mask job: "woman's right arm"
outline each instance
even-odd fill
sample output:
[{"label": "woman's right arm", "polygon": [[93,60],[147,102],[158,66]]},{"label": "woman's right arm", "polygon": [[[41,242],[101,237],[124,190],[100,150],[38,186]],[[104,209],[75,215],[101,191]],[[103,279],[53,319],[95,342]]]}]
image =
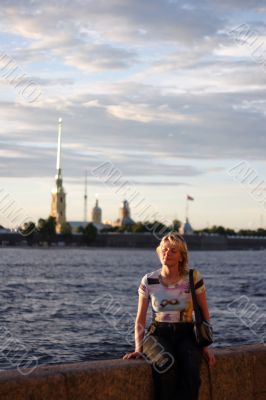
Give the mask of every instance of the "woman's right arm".
[{"label": "woman's right arm", "polygon": [[123,359],[136,358],[140,357],[140,353],[142,353],[143,349],[143,341],[145,332],[145,328],[146,322],[149,299],[148,299],[141,295],[139,295],[138,308],[137,314],[135,322],[135,351],[131,353],[128,353],[124,355]]},{"label": "woman's right arm", "polygon": [[142,352],[143,350],[143,342],[145,331],[146,320],[149,301],[148,299],[140,295],[139,296],[138,309],[135,324],[135,352]]}]

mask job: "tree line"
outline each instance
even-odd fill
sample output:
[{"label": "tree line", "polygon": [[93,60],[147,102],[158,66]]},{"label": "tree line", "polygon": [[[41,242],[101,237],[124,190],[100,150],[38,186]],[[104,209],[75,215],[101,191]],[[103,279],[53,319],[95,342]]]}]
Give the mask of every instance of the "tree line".
[{"label": "tree line", "polygon": [[[102,229],[100,233],[109,233],[114,232],[123,233],[127,232],[132,233],[140,233],[153,232],[156,226],[156,232],[162,232],[163,235],[172,230],[178,231],[181,226],[181,222],[175,218],[170,226],[165,225],[159,221],[149,222],[151,221],[137,222],[131,225],[119,226],[107,226]],[[36,231],[40,236],[42,238],[47,240],[56,236],[56,221],[54,217],[49,216],[47,219],[41,218],[39,219],[37,225],[33,222],[29,222],[19,229],[22,234],[32,231],[32,235]],[[214,225],[210,228],[206,228],[194,231],[195,234],[200,235],[208,234],[224,236],[255,236],[259,237],[266,236],[266,229],[260,228],[255,230],[247,229],[241,229],[237,231],[231,228],[228,228],[221,226]],[[96,239],[98,232],[93,223],[89,223],[85,226],[79,226],[73,230],[72,226],[67,222],[62,225],[61,236],[65,239],[70,240],[73,233],[78,233],[82,235],[84,242],[88,243]]]}]

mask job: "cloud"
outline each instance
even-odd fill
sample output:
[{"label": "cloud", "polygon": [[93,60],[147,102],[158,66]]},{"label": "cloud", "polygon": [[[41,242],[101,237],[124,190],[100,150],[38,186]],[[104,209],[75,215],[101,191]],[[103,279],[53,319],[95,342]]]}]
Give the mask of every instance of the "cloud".
[{"label": "cloud", "polygon": [[[154,181],[138,181],[135,179],[128,182],[134,186],[157,187],[159,186],[164,187],[176,187],[180,186],[185,187],[191,187],[192,185],[185,182],[171,181],[167,181],[163,180],[159,181],[160,180]],[[87,182],[88,186],[103,186],[103,182],[101,180],[93,179],[87,179]],[[67,183],[69,184],[80,185],[84,185],[84,180],[78,179],[67,178]],[[119,186],[119,184],[118,184],[113,186]]]},{"label": "cloud", "polygon": [[[159,176],[193,177],[212,172],[206,169],[195,168],[196,160],[243,159],[265,160],[264,150],[266,143],[264,132],[265,121],[264,100],[264,93],[255,94],[249,92],[239,93],[215,93],[202,96],[188,95],[162,95],[160,90],[135,84],[134,88],[135,98],[131,100],[132,107],[142,109],[142,103],[138,103],[139,99],[149,106],[145,109],[153,110],[153,119],[148,122],[138,118],[132,119],[122,118],[110,113],[109,108],[114,101],[112,94],[95,97],[88,94],[76,95],[65,100],[64,108],[59,112],[55,107],[56,102],[44,102],[41,106],[30,108],[16,104],[14,120],[14,105],[7,103],[0,111],[1,117],[12,122],[9,126],[0,128],[2,150],[19,152],[16,158],[10,156],[0,168],[0,176],[54,176],[57,138],[57,121],[59,116],[63,117],[63,161],[65,177],[81,177],[85,168],[91,169],[104,160],[110,160],[120,169],[125,177],[149,177],[155,180]],[[128,92],[125,84],[116,95],[116,101],[121,110],[125,107],[124,100]],[[168,121],[165,117],[163,125],[154,117],[162,105],[167,105]],[[187,120],[183,121],[174,118],[180,111],[187,114]],[[183,166],[178,160],[187,159],[187,165]]]},{"label": "cloud", "polygon": [[[215,1],[137,0],[62,1],[2,0],[0,9],[1,27],[1,53],[13,58],[18,67],[43,90],[39,101],[30,104],[22,101],[12,83],[5,79],[0,65],[1,88],[0,127],[0,175],[5,183],[16,186],[20,197],[31,210],[36,210],[36,218],[47,213],[50,200],[49,191],[54,183],[58,118],[63,117],[62,167],[68,202],[67,216],[71,219],[80,219],[82,203],[78,207],[77,196],[82,200],[83,177],[86,168],[89,172],[103,161],[110,161],[120,171],[124,179],[134,182],[141,192],[166,215],[171,214],[185,197],[189,185],[195,190],[194,197],[207,199],[195,203],[193,208],[202,224],[211,217],[214,223],[224,223],[233,191],[236,207],[233,211],[235,220],[243,225],[243,208],[253,210],[255,215],[245,213],[249,220],[257,218],[256,204],[250,203],[234,182],[228,183],[226,169],[240,160],[246,160],[261,167],[261,177],[265,172],[265,67],[264,63],[266,32],[265,8],[260,1],[236,0]],[[89,184],[93,191],[100,191],[102,200],[106,194],[108,209],[112,209],[113,196],[106,193],[102,183],[90,175]],[[251,34],[248,40],[232,36],[232,30],[244,24],[248,26]],[[254,43],[263,45],[254,53]],[[228,221],[234,225],[230,214]]]},{"label": "cloud", "polygon": [[82,70],[88,71],[95,72],[103,70],[114,70],[128,68],[136,62],[136,56],[135,52],[120,48],[116,48],[109,45],[103,44],[98,45],[84,44],[81,44],[73,49],[70,47],[67,49],[59,49],[55,50],[56,55],[64,57],[64,61],[67,65],[71,65]]},{"label": "cloud", "polygon": [[168,125],[173,123],[184,122],[188,121],[192,123],[197,121],[195,117],[179,113],[169,108],[168,104],[162,104],[156,107],[153,106],[152,108],[150,104],[137,104],[124,103],[117,105],[111,105],[107,107],[107,111],[112,115],[120,119],[137,121],[138,122],[147,123],[156,122]]},{"label": "cloud", "polygon": [[[42,78],[37,76],[21,77],[20,79],[20,76],[14,74],[14,82],[16,78],[17,77],[20,86],[22,86],[28,84],[29,82],[33,82],[40,87],[41,86],[45,87],[52,86],[64,86],[73,85],[74,83],[74,79],[70,78],[59,78],[61,77],[55,78]],[[3,81],[2,84],[9,85],[11,84],[8,81]],[[11,83],[12,86],[12,81]]]},{"label": "cloud", "polygon": [[222,22],[211,9],[201,9],[196,6],[189,9],[178,3],[161,0],[155,0],[151,3],[147,0],[131,0],[100,2],[79,1],[77,6],[76,2],[68,2],[64,8],[49,0],[45,3],[26,1],[4,2],[1,12],[2,29],[6,32],[19,35],[27,40],[9,50],[18,60],[24,63],[48,60],[52,57],[74,67],[89,71],[97,71],[113,69],[124,69],[132,66],[138,57],[146,57],[145,50],[151,46],[157,47],[161,43],[181,43],[188,45],[199,43],[207,36],[215,35]]},{"label": "cloud", "polygon": [[225,0],[221,2],[218,0],[207,0],[207,2],[210,6],[215,5],[216,7],[223,8],[229,8],[230,10],[235,9],[247,10],[250,9],[256,10],[256,9],[261,7],[261,1],[259,0],[235,0],[231,1],[229,0]]},{"label": "cloud", "polygon": [[[66,2],[67,8],[53,2],[33,2],[25,1],[4,1],[1,11],[2,30],[14,41],[15,45],[2,47],[26,68],[26,72],[47,90],[37,104],[19,104],[19,99],[1,102],[0,116],[4,122],[0,128],[0,137],[7,154],[17,154],[17,158],[9,157],[7,163],[1,165],[0,172],[5,177],[9,172],[13,176],[53,176],[56,147],[57,121],[59,116],[63,117],[64,162],[67,176],[80,177],[85,167],[92,167],[101,156],[115,161],[127,176],[153,176],[154,182],[157,175],[187,177],[211,172],[194,167],[198,160],[209,160],[239,158],[264,159],[265,137],[264,133],[265,119],[264,105],[265,73],[262,67],[251,58],[248,49],[243,47],[237,54],[238,45],[228,34],[229,28],[239,25],[239,18],[224,9],[218,14],[219,2],[190,3],[158,0],[128,1],[116,0],[93,2],[82,1]],[[253,26],[258,27],[259,37],[265,40],[265,25],[261,22],[261,13],[259,18],[253,18]],[[178,163],[182,159],[189,160],[185,168],[179,168]],[[174,165],[163,164],[165,158],[172,159]],[[240,8],[240,1],[234,1],[233,5]],[[251,7],[250,2],[243,2],[246,8]]]},{"label": "cloud", "polygon": [[109,39],[124,41],[134,37],[134,41],[142,41],[148,38],[173,41],[178,36],[185,41],[198,39],[208,34],[213,34],[222,21],[207,7],[199,8],[196,2],[191,2],[192,8],[185,7],[185,2],[175,2],[164,0],[153,0],[152,4],[147,0],[110,0],[106,2],[100,1],[96,3],[87,1],[67,2],[67,7],[63,8],[52,1],[48,0],[44,3],[18,0],[20,1],[3,1],[2,15],[7,18],[2,22],[8,31],[8,23],[11,19],[15,23],[16,31],[27,37],[34,38],[41,38],[45,25],[47,37],[56,31],[60,35],[62,31],[71,33],[73,38],[78,37],[72,33],[82,33],[83,39],[87,37],[98,39],[108,35]]}]

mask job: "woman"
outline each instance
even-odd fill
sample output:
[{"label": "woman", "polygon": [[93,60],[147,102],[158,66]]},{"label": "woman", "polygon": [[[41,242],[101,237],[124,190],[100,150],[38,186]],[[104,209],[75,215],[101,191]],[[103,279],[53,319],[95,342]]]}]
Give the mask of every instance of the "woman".
[{"label": "woman", "polygon": [[[201,349],[197,346],[194,335],[192,318],[193,308],[189,282],[188,255],[187,247],[183,237],[176,232],[171,232],[162,239],[157,250],[158,255],[162,264],[161,268],[144,276],[139,287],[139,301],[135,327],[135,351],[124,355],[123,359],[129,359],[143,357],[152,364],[156,399],[161,400],[197,400],[200,386],[200,367],[203,355],[211,367],[215,362],[214,353],[206,347]],[[195,270],[193,276],[197,300],[200,306],[205,320],[209,321],[210,319],[206,297],[206,291],[204,283],[199,272]],[[150,299],[152,304],[153,322],[149,328],[147,337],[144,339],[145,328],[148,306]]]}]

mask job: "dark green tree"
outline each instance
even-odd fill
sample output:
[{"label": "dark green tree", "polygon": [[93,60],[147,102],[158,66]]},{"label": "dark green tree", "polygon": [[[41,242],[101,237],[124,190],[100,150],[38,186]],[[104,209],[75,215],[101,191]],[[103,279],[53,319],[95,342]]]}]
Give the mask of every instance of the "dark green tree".
[{"label": "dark green tree", "polygon": [[80,225],[80,226],[77,227],[76,230],[77,233],[83,233],[84,231],[84,227]]},{"label": "dark green tree", "polygon": [[71,243],[72,241],[72,229],[71,225],[67,222],[66,222],[62,224],[61,230],[61,234],[64,241],[67,245]]},{"label": "dark green tree", "polygon": [[138,233],[147,232],[147,228],[145,226],[142,222],[139,222],[135,223],[132,227],[132,232]]},{"label": "dark green tree", "polygon": [[93,223],[89,223],[84,229],[83,233],[84,241],[87,245],[91,244],[96,238],[98,233],[97,229],[94,225]]},{"label": "dark green tree", "polygon": [[266,236],[266,229],[260,228],[258,230],[257,228],[256,235],[259,236]]},{"label": "dark green tree", "polygon": [[170,225],[170,229],[178,232],[181,226],[181,222],[179,220],[175,219],[174,219],[171,226]]},{"label": "dark green tree", "polygon": [[109,226],[111,227],[106,227],[101,230],[101,233],[116,232],[118,232],[119,227],[115,226],[117,227]]},{"label": "dark green tree", "polygon": [[18,228],[18,232],[23,236],[28,237],[34,234],[34,233],[36,229],[36,224],[34,222],[30,221],[29,221],[27,222],[26,222],[21,226]]},{"label": "dark green tree", "polygon": [[50,216],[49,216],[47,220],[41,218],[38,221],[37,229],[40,234],[42,240],[47,241],[49,245],[50,244],[56,234],[56,220],[54,217]]},{"label": "dark green tree", "polygon": [[70,224],[68,222],[64,222],[66,223],[63,223],[61,229],[61,233],[64,235],[70,235],[71,237],[72,232],[72,228]]}]

